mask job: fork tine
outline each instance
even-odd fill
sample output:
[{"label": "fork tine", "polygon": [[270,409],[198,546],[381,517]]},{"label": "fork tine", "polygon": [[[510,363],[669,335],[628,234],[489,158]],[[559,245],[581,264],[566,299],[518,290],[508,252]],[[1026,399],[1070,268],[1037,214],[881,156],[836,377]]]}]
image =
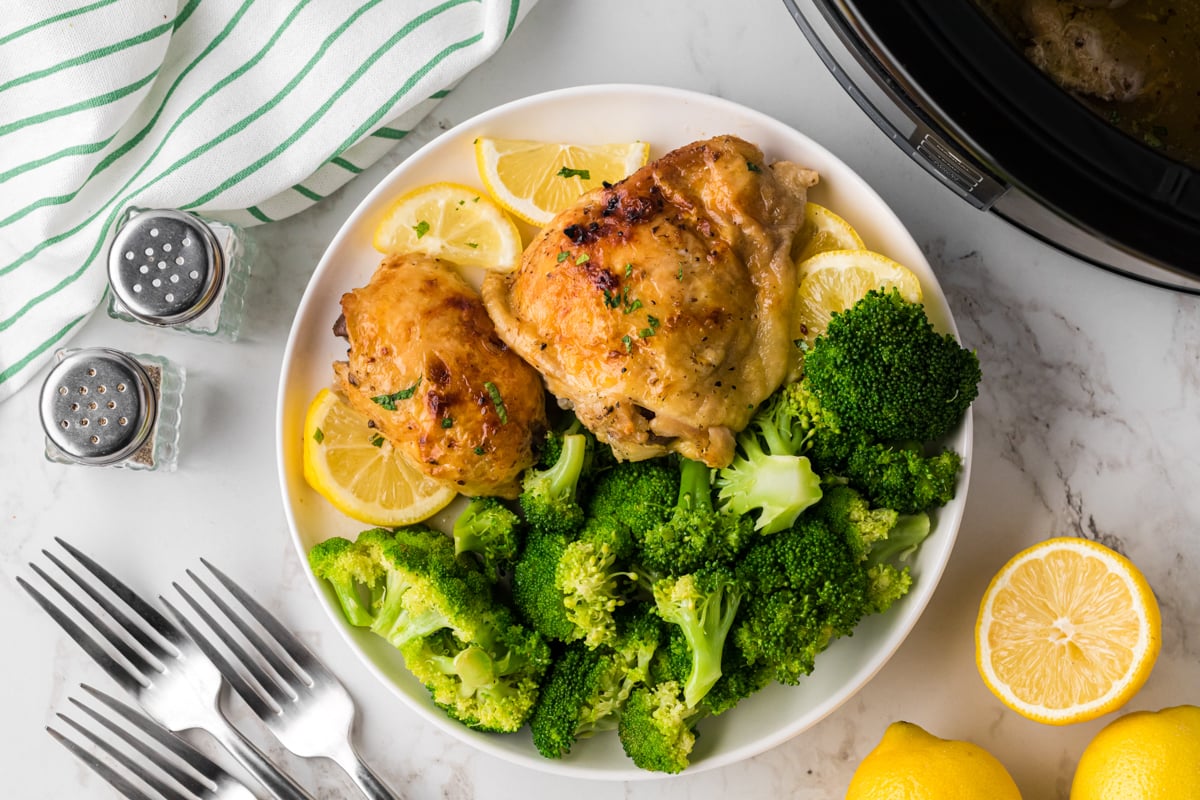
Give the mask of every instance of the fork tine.
[{"label": "fork tine", "polygon": [[[207,780],[211,778],[203,770],[205,759],[181,740],[130,707],[90,686],[82,685],[84,689],[135,726],[147,736],[169,750],[191,767],[201,772]],[[185,769],[158,754],[147,742],[117,725],[113,720],[73,697],[68,700],[156,764],[173,779],[194,794],[202,794],[211,788],[198,780]]]},{"label": "fork tine", "polygon": [[[50,585],[114,647],[143,677],[161,671],[160,665],[153,664],[130,645],[125,637],[117,634],[74,592],[70,592],[35,564],[30,564],[31,569]],[[97,591],[72,570],[51,554],[43,550],[43,554],[56,565],[106,611],[121,629],[140,642],[147,638],[144,632],[124,615],[107,598],[99,597]],[[152,647],[146,647],[147,652],[161,661],[170,655],[161,645],[151,642]]]},{"label": "fork tine", "polygon": [[185,639],[184,634],[164,616],[140,596],[88,556],[61,538],[55,537],[56,541],[73,556],[129,607],[134,611],[163,638],[178,649]]},{"label": "fork tine", "polygon": [[201,558],[201,562],[218,580],[264,628],[275,640],[295,663],[311,677],[324,680],[337,680],[303,643],[289,631],[285,627],[277,618],[223,572],[205,559]]},{"label": "fork tine", "polygon": [[[230,685],[260,717],[278,715],[278,709],[271,706],[253,689],[212,643],[193,623],[165,598],[160,595],[159,599],[207,658],[214,664]],[[185,598],[202,616],[206,616],[205,612],[197,607],[195,603],[178,585],[174,584]]]},{"label": "fork tine", "polygon": [[[114,659],[103,647],[55,604],[22,578],[17,576],[17,582],[60,626],[78,645],[102,667],[109,676],[131,694],[135,694],[145,687],[128,667]],[[49,580],[35,565],[34,570]],[[111,638],[111,633],[107,634]]]},{"label": "fork tine", "polygon": [[57,741],[64,746],[74,755],[116,789],[129,800],[153,800],[151,798],[102,761],[86,750],[51,727],[46,727],[47,732]]},{"label": "fork tine", "polygon": [[[194,794],[202,794],[211,789],[178,765],[165,758],[155,750],[145,741],[132,734],[101,713],[73,697],[69,697],[68,701],[87,714],[109,731],[139,753],[190,792]],[[161,743],[165,737],[159,736],[152,726],[139,726],[142,730]]]},{"label": "fork tine", "polygon": [[[311,684],[307,676],[297,675],[294,669],[280,657],[275,647],[270,646],[246,621],[244,617],[232,609],[229,604],[198,576],[190,570],[185,570],[187,574],[244,636],[247,640],[263,657],[278,676],[295,693],[297,683],[309,688]],[[228,637],[222,637],[234,653],[248,666],[255,678],[272,696],[277,703],[292,702],[297,698],[292,694],[288,694],[276,686],[277,682],[270,679],[253,660],[246,657],[241,648]]]},{"label": "fork tine", "polygon": [[158,777],[107,741],[64,714],[58,712],[57,716],[102,750],[109,756],[168,800],[189,800],[184,795],[173,789]]}]

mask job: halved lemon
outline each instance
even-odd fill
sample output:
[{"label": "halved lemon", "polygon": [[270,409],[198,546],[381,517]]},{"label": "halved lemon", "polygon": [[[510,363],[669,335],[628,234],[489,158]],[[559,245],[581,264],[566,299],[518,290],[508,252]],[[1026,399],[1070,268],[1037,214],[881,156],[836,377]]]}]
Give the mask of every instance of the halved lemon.
[{"label": "halved lemon", "polygon": [[816,254],[834,250],[858,250],[865,249],[865,244],[855,229],[841,217],[824,206],[809,202],[805,205],[804,223],[793,245],[793,258],[798,265]]},{"label": "halved lemon", "polygon": [[638,142],[584,145],[480,137],[474,142],[477,167],[482,181],[497,202],[513,215],[533,225],[543,226],[587,191],[602,185],[619,181],[646,164],[649,154],[649,144]]},{"label": "halved lemon", "polygon": [[887,289],[896,288],[904,299],[916,303],[921,302],[923,297],[920,282],[915,274],[899,263],[879,253],[863,249],[842,249],[818,253],[798,265],[799,280],[796,315],[798,329],[794,338],[803,338],[811,342],[825,330],[834,313],[848,309],[873,289]]},{"label": "halved lemon", "polygon": [[514,269],[521,255],[522,245],[520,233],[512,219],[483,192],[461,184],[443,182],[420,187],[403,195],[393,202],[376,229],[373,240],[374,247],[382,253],[422,253],[441,258],[456,264],[503,272]]},{"label": "halved lemon", "polygon": [[368,421],[332,391],[323,388],[310,404],[304,425],[303,468],[306,481],[340,511],[361,522],[382,526],[406,525],[426,519],[448,505],[457,494],[454,489],[423,474],[398,450],[376,430],[368,426]]},{"label": "halved lemon", "polygon": [[1018,553],[994,576],[983,597],[976,625],[976,663],[986,685],[1005,705],[1032,720],[1058,725],[1090,720],[1123,706],[1146,682],[1161,648],[1161,615],[1153,593],[1143,574],[1125,557],[1101,544],[1078,537],[1051,538]]}]

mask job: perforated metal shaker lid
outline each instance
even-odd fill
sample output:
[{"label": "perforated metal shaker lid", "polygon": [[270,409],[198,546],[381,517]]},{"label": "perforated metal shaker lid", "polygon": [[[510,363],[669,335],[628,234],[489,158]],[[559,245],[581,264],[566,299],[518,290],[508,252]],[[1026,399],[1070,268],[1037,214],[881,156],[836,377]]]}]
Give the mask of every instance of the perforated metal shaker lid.
[{"label": "perforated metal shaker lid", "polygon": [[122,352],[105,348],[89,348],[66,353],[50,371],[42,387],[40,407],[42,425],[49,440],[67,456],[79,463],[101,465],[122,461],[136,453],[149,438],[157,413],[157,394],[148,372],[137,360]]},{"label": "perforated metal shaker lid", "polygon": [[188,321],[202,314],[217,296],[224,276],[225,265],[222,251],[210,228],[194,215],[172,209],[151,209],[139,213],[127,220],[117,233],[109,252],[109,281],[112,292],[132,316],[149,324],[172,325]]}]

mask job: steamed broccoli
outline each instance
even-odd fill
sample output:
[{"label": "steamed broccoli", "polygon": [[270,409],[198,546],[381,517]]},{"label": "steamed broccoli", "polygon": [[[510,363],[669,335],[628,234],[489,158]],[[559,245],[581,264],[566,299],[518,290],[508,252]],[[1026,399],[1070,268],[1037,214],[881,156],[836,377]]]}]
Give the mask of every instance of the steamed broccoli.
[{"label": "steamed broccoli", "polygon": [[643,769],[676,774],[687,768],[696,737],[693,726],[704,713],[688,704],[683,700],[682,688],[677,681],[666,681],[649,686],[637,687],[631,694],[620,717],[618,731],[620,740],[626,753],[637,766]]},{"label": "steamed broccoli", "polygon": [[668,458],[655,458],[641,461],[617,463],[599,473],[590,487],[590,495],[586,504],[587,518],[591,521],[624,526],[636,536],[638,532],[660,523],[668,516],[675,502],[679,484],[679,473]]},{"label": "steamed broccoli", "polygon": [[532,626],[546,637],[565,642],[584,640],[590,648],[611,641],[616,635],[615,611],[625,604],[630,582],[636,579],[636,574],[625,570],[618,557],[622,550],[628,550],[629,534],[619,527],[585,524],[579,539],[572,540],[568,535],[531,530],[524,550],[513,567],[512,594],[514,604]]},{"label": "steamed broccoli", "polygon": [[457,559],[451,539],[420,524],[390,532],[383,529],[366,530],[353,542],[331,538],[310,550],[309,561],[316,575],[331,582],[352,624],[364,625],[399,649],[409,670],[430,690],[435,703],[466,725],[484,730],[515,731],[521,727],[532,711],[542,677],[550,662],[550,649],[538,634],[515,623],[507,609],[493,600],[491,586],[480,572]]},{"label": "steamed broccoli", "polygon": [[719,497],[722,510],[739,515],[759,510],[755,528],[767,534],[783,531],[792,524],[803,510],[821,498],[820,480],[813,470],[808,458],[800,454],[804,446],[805,436],[788,392],[781,389],[775,392],[755,413],[746,429],[737,437],[738,453],[730,465],[721,469],[718,474]]},{"label": "steamed broccoli", "polygon": [[838,419],[842,427],[865,433],[874,442],[938,440],[952,431],[976,396],[981,375],[976,353],[960,346],[953,336],[935,332],[921,304],[906,302],[896,289],[871,291],[851,308],[834,314],[826,329],[804,356],[804,380],[818,402]]},{"label": "steamed broccoli", "polygon": [[573,533],[583,525],[585,513],[577,498],[577,489],[588,461],[589,437],[581,433],[569,433],[562,436],[559,453],[552,465],[544,468],[531,467],[524,473],[518,502],[530,527],[533,531],[566,534]]},{"label": "steamed broccoli", "polygon": [[861,489],[875,504],[895,509],[901,513],[914,513],[944,505],[953,498],[961,465],[961,456],[949,449],[927,458],[918,447],[891,447],[880,444],[862,446],[852,454],[846,469],[846,475],[853,485]]},{"label": "steamed broccoli", "polygon": [[650,665],[662,639],[662,622],[651,611],[643,610],[626,620],[612,646],[592,649],[580,642],[569,643],[555,662],[545,682],[530,722],[533,743],[541,754],[548,758],[560,758],[569,752],[574,742],[600,731],[615,729],[620,714],[632,689],[647,682]]},{"label": "steamed broccoli", "polygon": [[712,565],[682,576],[661,578],[653,583],[654,603],[662,619],[679,627],[688,647],[690,666],[683,687],[684,701],[689,708],[696,706],[720,677],[725,643],[743,597],[743,591],[729,568],[719,565]]},{"label": "steamed broccoli", "polygon": [[899,515],[896,522],[884,540],[873,544],[869,554],[869,559],[874,564],[887,563],[895,559],[905,562],[931,532],[931,519],[927,513],[921,513]]},{"label": "steamed broccoli", "polygon": [[753,522],[750,517],[716,510],[713,503],[711,481],[712,470],[701,462],[684,459],[681,463],[678,485],[678,494],[669,517],[655,525],[641,530],[638,535],[638,564],[659,575],[677,575],[691,572],[710,562],[729,562],[748,544],[753,535]]},{"label": "steamed broccoli", "polygon": [[747,587],[743,608],[731,636],[747,663],[770,671],[776,681],[793,685],[812,671],[815,658],[836,636],[849,635],[864,615],[881,609],[868,575],[871,565],[860,558],[859,549],[849,544],[846,532],[835,529],[820,517],[805,515],[791,529],[757,541],[744,555],[736,570],[739,578]]},{"label": "steamed broccoli", "polygon": [[860,560],[865,560],[875,544],[886,539],[896,524],[899,516],[896,510],[889,508],[871,508],[866,498],[856,490],[847,485],[835,485],[826,490],[822,499],[813,509],[814,515],[826,521],[833,530],[843,532],[848,544]]},{"label": "steamed broccoli", "polygon": [[483,573],[494,583],[506,571],[521,548],[521,519],[497,497],[473,497],[454,522],[452,532],[456,554],[471,553],[476,557]]}]

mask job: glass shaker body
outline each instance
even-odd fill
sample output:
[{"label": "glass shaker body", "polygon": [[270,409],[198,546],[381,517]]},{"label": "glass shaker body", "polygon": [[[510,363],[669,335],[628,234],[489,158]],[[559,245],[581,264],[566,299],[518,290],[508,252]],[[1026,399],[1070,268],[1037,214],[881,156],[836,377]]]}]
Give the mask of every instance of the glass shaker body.
[{"label": "glass shaker body", "polygon": [[244,316],[245,293],[255,252],[252,239],[239,226],[172,209],[127,209],[109,252],[108,314],[113,318],[236,341]]},{"label": "glass shaker body", "polygon": [[56,463],[171,471],[177,466],[185,372],[182,367],[158,355],[132,354],[106,348],[84,348],[57,351],[57,361],[43,383],[40,401],[40,415],[45,434],[45,457]]}]

